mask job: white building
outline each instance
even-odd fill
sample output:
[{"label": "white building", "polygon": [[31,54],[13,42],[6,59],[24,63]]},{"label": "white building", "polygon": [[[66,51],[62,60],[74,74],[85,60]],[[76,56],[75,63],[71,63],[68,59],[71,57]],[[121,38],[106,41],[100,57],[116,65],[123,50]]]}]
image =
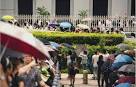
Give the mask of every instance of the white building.
[{"label": "white building", "polygon": [[36,10],[38,6],[39,7],[45,6],[47,9],[53,16],[58,15],[70,15],[74,16],[78,15],[79,11],[82,10],[86,10],[88,11],[88,15],[92,16],[93,15],[102,15],[117,16],[122,15],[120,16],[126,15],[130,16],[132,15],[136,15],[136,1],[134,0],[0,0],[0,16],[5,15],[10,15],[27,14],[36,14]]}]

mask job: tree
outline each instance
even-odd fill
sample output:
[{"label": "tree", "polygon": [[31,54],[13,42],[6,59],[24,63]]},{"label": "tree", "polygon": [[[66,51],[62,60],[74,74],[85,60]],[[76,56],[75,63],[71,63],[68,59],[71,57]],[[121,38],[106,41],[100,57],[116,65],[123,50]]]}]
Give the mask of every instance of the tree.
[{"label": "tree", "polygon": [[87,10],[80,10],[78,15],[82,18],[86,17],[88,12]]},{"label": "tree", "polygon": [[50,14],[48,10],[47,12],[47,10],[43,5],[42,7],[38,7],[37,10],[38,12],[37,13],[41,15],[49,16]]}]

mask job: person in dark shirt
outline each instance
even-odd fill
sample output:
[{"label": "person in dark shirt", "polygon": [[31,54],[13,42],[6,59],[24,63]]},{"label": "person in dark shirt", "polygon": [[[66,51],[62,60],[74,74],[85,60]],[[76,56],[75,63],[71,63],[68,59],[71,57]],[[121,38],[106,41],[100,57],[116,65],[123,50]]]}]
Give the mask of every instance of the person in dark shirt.
[{"label": "person in dark shirt", "polygon": [[98,71],[97,75],[98,77],[97,82],[98,80],[98,86],[100,87],[100,81],[103,82],[101,80],[102,76],[102,72],[101,68],[104,62],[103,60],[103,56],[101,55],[100,55],[97,63],[98,65]]},{"label": "person in dark shirt", "polygon": [[109,86],[109,82],[110,84],[109,79],[109,74],[111,73],[111,69],[112,61],[109,57],[107,60],[107,61],[104,62],[101,68],[103,77],[102,80],[102,87],[104,87],[103,84],[104,86],[104,80],[105,82],[105,87],[110,87]]},{"label": "person in dark shirt", "polygon": [[13,71],[11,77],[12,75],[12,80],[10,84],[10,87],[24,87],[24,83],[23,78],[20,77],[20,75],[19,68],[20,68],[22,64],[22,60],[17,58],[12,58],[11,61],[13,65]]},{"label": "person in dark shirt", "polygon": [[75,78],[76,72],[75,63],[70,63],[68,70],[68,73],[70,81],[70,86],[74,87]]}]

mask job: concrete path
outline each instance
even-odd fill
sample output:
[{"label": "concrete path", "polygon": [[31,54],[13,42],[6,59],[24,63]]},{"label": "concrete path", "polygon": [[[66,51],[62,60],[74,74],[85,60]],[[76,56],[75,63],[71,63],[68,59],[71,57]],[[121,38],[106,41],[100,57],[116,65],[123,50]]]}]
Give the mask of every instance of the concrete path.
[{"label": "concrete path", "polygon": [[[75,78],[75,83],[74,87],[98,87],[97,82],[97,80],[92,80],[92,74],[88,74],[88,84],[83,84],[83,74],[77,74]],[[64,84],[64,87],[71,87],[69,86],[70,82],[68,78],[67,80],[68,75],[66,74],[62,74],[61,77],[62,78],[61,81],[60,81],[63,86]]]}]

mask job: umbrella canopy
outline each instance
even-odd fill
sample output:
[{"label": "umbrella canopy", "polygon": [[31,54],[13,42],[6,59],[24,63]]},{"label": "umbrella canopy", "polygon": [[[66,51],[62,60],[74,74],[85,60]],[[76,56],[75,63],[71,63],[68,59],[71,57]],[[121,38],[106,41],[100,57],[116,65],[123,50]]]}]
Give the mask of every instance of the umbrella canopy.
[{"label": "umbrella canopy", "polygon": [[127,83],[128,82],[132,84],[135,84],[135,77],[133,76],[123,76],[118,79],[118,83]]},{"label": "umbrella canopy", "polygon": [[51,42],[49,42],[51,46],[53,49],[58,49],[56,48],[61,47],[61,45],[55,42],[49,41]]},{"label": "umbrella canopy", "polygon": [[134,73],[135,71],[135,65],[133,64],[126,64],[128,65],[123,65],[122,67],[118,69],[118,71],[125,72],[130,72]]},{"label": "umbrella canopy", "polygon": [[69,48],[73,48],[72,45],[71,45],[67,43],[62,43],[62,45]]},{"label": "umbrella canopy", "polygon": [[60,27],[65,28],[71,28],[72,24],[71,26],[71,23],[67,22],[61,22],[60,25]]},{"label": "umbrella canopy", "polygon": [[49,24],[48,28],[49,27],[53,27],[53,28],[57,26],[59,24]]},{"label": "umbrella canopy", "polygon": [[[13,50],[9,48],[6,48],[4,53],[3,56],[6,57],[19,58],[24,55],[23,54],[23,53]],[[1,48],[0,52],[1,54],[4,49],[4,46],[2,44],[0,47],[0,50]]]},{"label": "umbrella canopy", "polygon": [[131,87],[131,84],[129,83],[122,83],[116,86],[114,87]]},{"label": "umbrella canopy", "polygon": [[45,59],[45,58],[49,60],[50,56],[48,52],[50,49],[50,48],[44,45],[41,41],[37,39],[30,33],[26,31],[26,30],[13,25],[7,24],[9,23],[0,22],[0,38],[1,38],[0,42],[3,46],[7,46],[6,47],[16,51],[32,55],[33,56],[36,58],[37,58],[41,59],[39,58]]},{"label": "umbrella canopy", "polygon": [[112,65],[113,70],[114,69],[117,69],[126,64],[132,63],[134,61],[133,58],[130,57],[130,56],[123,54],[119,54],[115,59]]},{"label": "umbrella canopy", "polygon": [[6,15],[2,17],[1,20],[6,21],[14,20],[15,18],[14,17],[9,15]]},{"label": "umbrella canopy", "polygon": [[91,21],[93,19],[89,17],[87,18],[82,19],[82,21]]},{"label": "umbrella canopy", "polygon": [[122,44],[118,44],[117,47],[121,50],[128,50],[132,48],[127,44],[121,43]]},{"label": "umbrella canopy", "polygon": [[130,64],[126,62],[116,62],[118,63],[113,63],[111,67],[111,71],[112,69],[113,71],[118,69],[122,66],[126,64]]},{"label": "umbrella canopy", "polygon": [[114,63],[121,62],[132,63],[133,62],[133,58],[130,57],[130,56],[123,54],[119,54],[115,59]]},{"label": "umbrella canopy", "polygon": [[88,26],[84,24],[79,24],[76,26],[82,29],[90,29],[89,26]]}]

